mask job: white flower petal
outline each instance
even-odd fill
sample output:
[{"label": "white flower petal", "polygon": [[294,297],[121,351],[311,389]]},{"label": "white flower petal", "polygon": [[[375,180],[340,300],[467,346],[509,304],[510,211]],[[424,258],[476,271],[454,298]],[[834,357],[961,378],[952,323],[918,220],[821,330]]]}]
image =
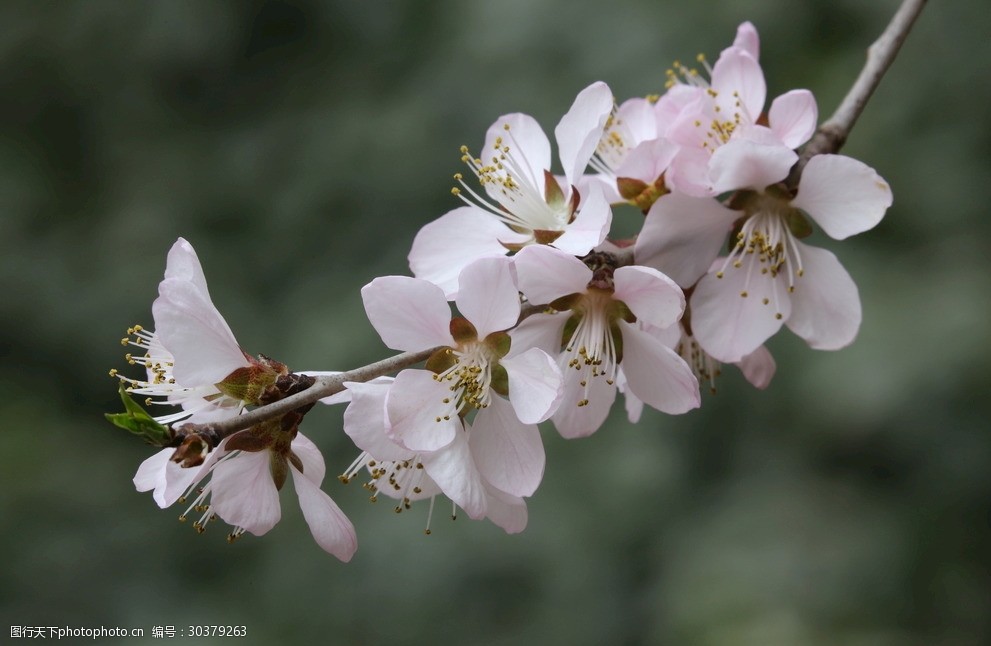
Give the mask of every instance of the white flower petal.
[{"label": "white flower petal", "polygon": [[637,319],[660,328],[667,328],[680,319],[685,309],[685,297],[680,287],[670,278],[656,269],[644,266],[627,266],[617,268],[614,273],[614,298],[626,304]]},{"label": "white flower petal", "polygon": [[762,190],[768,186],[784,179],[798,159],[798,155],[785,145],[769,145],[738,137],[717,149],[710,159],[709,170],[713,193],[718,194],[733,190],[746,189]]},{"label": "white flower petal", "polygon": [[[766,346],[760,346],[753,352],[745,356],[737,365],[749,383],[759,389],[764,389],[768,386],[776,371],[776,363]],[[795,312],[795,304],[793,303],[792,317]]]},{"label": "white flower petal", "polygon": [[466,206],[453,210],[421,228],[415,238],[408,258],[411,271],[418,278],[430,281],[442,288],[449,299],[457,294],[459,276],[463,268],[478,258],[506,256],[507,249],[503,244],[523,244],[530,240],[530,236],[514,232],[506,226],[494,215],[479,208]]},{"label": "white flower petal", "polygon": [[349,382],[345,385],[352,394],[352,399],[343,416],[344,430],[357,447],[379,461],[401,461],[409,458],[413,455],[409,450],[402,448],[387,436],[388,422],[386,412],[386,397],[392,382],[391,377],[388,382],[377,382],[361,383]]},{"label": "white flower petal", "polygon": [[768,121],[771,129],[778,138],[788,147],[793,149],[797,148],[809,140],[815,131],[818,117],[816,100],[810,91],[803,89],[796,89],[779,96],[773,101],[768,114]]},{"label": "white flower petal", "polygon": [[788,327],[815,349],[834,350],[842,348],[852,343],[858,333],[862,315],[858,289],[850,276],[832,252],[797,242],[805,274],[797,279],[792,297],[792,310],[787,322]]},{"label": "white flower petal", "polygon": [[[525,174],[516,181],[524,181],[539,189],[541,197],[546,197],[544,172],[551,169],[551,147],[547,136],[534,118],[521,112],[500,116],[487,130],[484,148],[478,156],[484,164],[491,164],[493,156],[498,156],[503,148],[510,147],[509,155],[517,162],[518,172]],[[502,185],[498,182],[486,182],[485,187],[490,196],[501,203],[504,198],[502,194]],[[496,143],[498,139],[502,142],[496,151]]]},{"label": "white flower petal", "polygon": [[539,431],[535,424],[524,424],[518,420],[509,402],[500,397],[493,397],[489,407],[479,411],[472,426],[469,438],[469,444],[478,470],[487,481],[499,489],[515,496],[529,496],[536,490],[543,476],[545,465],[545,453]]},{"label": "white flower petal", "polygon": [[602,136],[604,128],[614,106],[614,100],[610,88],[603,82],[599,81],[592,84],[580,92],[569,110],[562,118],[555,129],[555,136],[558,144],[559,154],[568,184],[575,185],[578,179],[583,173]]},{"label": "white flower petal", "polygon": [[212,473],[210,509],[228,524],[241,527],[251,533],[259,536],[268,532],[281,518],[279,495],[272,478],[269,463],[271,452],[264,450],[259,452],[243,452],[216,465]]},{"label": "white flower petal", "polygon": [[361,292],[367,316],[387,347],[403,351],[416,351],[438,346],[451,346],[455,344],[450,332],[451,311],[443,291],[435,285],[424,280],[402,276],[387,276],[377,278],[362,288]]},{"label": "white flower petal", "polygon": [[872,168],[857,160],[841,155],[823,154],[812,157],[804,168],[796,197],[790,204],[807,212],[826,233],[835,239],[844,239],[852,235],[871,229],[881,220],[892,201],[892,194],[889,186]]},{"label": "white flower petal", "polygon": [[514,357],[532,348],[538,348],[553,356],[557,356],[561,352],[563,340],[562,336],[564,327],[568,319],[574,314],[570,311],[557,312],[550,314],[540,313],[532,315],[525,319],[514,329],[509,332],[513,342],[508,357]]},{"label": "white flower petal", "polygon": [[[563,373],[566,388],[561,403],[551,419],[559,433],[564,437],[569,439],[587,436],[595,432],[604,422],[615,399],[617,386],[608,384],[603,376],[590,379],[587,388],[580,385],[583,373],[576,370],[564,368]],[[579,401],[588,398],[589,404],[582,406],[578,406]]]},{"label": "white flower petal", "polygon": [[523,499],[489,487],[487,491],[488,497],[486,518],[509,534],[515,534],[521,532],[526,527],[528,520],[528,514],[526,505]]},{"label": "white flower petal", "polygon": [[500,257],[476,260],[466,267],[461,273],[459,293],[456,301],[458,309],[463,316],[474,325],[480,341],[493,332],[506,330],[513,327],[517,322],[520,314],[520,300],[512,265],[511,258]]},{"label": "white flower petal", "polygon": [[520,289],[532,304],[547,304],[562,296],[585,291],[592,276],[592,272],[582,261],[567,253],[544,245],[534,245],[522,249],[514,258]]},{"label": "white flower petal", "polygon": [[303,465],[303,474],[318,487],[322,484],[326,470],[324,459],[318,447],[308,438],[301,433],[297,433],[296,437],[291,441],[291,449],[300,460]]},{"label": "white flower petal", "polygon": [[[551,416],[559,404],[563,395],[563,382],[561,373],[555,361],[544,350],[533,347],[525,351],[503,358],[500,362],[507,372],[509,381],[509,398],[520,421],[527,424],[536,424],[544,421]],[[518,342],[514,336],[513,344]],[[560,341],[560,330],[557,337]]]},{"label": "white flower petal", "polygon": [[579,207],[574,220],[565,228],[564,233],[554,240],[551,245],[556,248],[574,256],[584,255],[603,242],[608,234],[612,219],[612,211],[607,199],[597,185],[587,184],[589,191],[588,195],[583,195],[583,202]]},{"label": "white flower petal", "polygon": [[698,198],[674,193],[660,197],[652,206],[647,216],[634,248],[634,254],[637,264],[653,267],[670,277],[682,287],[690,287],[707,271],[723,246],[735,220],[741,213],[725,207],[712,198]]},{"label": "white flower petal", "polygon": [[440,450],[421,454],[421,460],[427,473],[441,489],[447,497],[464,510],[473,519],[480,519],[485,517],[487,510],[487,497],[483,480],[474,463],[468,443],[464,432],[458,432],[452,442]]},{"label": "white flower petal", "polygon": [[759,269],[745,266],[739,268],[729,267],[721,279],[714,273],[707,274],[698,283],[690,301],[692,333],[703,349],[714,358],[725,363],[735,363],[754,351],[779,329],[791,312],[791,301],[783,280],[773,279],[760,273]]},{"label": "white flower petal", "polygon": [[305,475],[299,473],[294,467],[290,467],[301,510],[315,540],[320,547],[344,562],[350,561],[357,549],[357,541],[355,531],[351,522],[332,499]]},{"label": "white flower petal", "polygon": [[745,21],[739,25],[736,34],[733,44],[733,47],[741,48],[752,56],[755,60],[759,60],[759,38],[757,30],[751,22]]},{"label": "white flower petal", "polygon": [[637,179],[649,184],[655,182],[667,169],[681,148],[669,140],[664,138],[643,141],[631,150],[620,166],[615,171],[616,176]]},{"label": "white flower petal", "polygon": [[745,122],[755,123],[762,112],[766,97],[766,84],[762,70],[756,58],[744,50],[736,48],[729,48],[723,51],[713,68],[711,78],[711,89],[716,92],[715,103],[721,107],[723,119],[733,119],[732,114],[742,112]]},{"label": "white flower petal", "polygon": [[624,373],[621,369],[617,376],[616,384],[618,389],[624,396],[624,403],[629,421],[634,424],[638,423],[641,417],[644,406],[644,402],[631,391]]},{"label": "white flower petal", "polygon": [[197,255],[191,244],[180,236],[168,252],[166,269],[164,275],[165,279],[174,278],[184,280],[193,284],[198,290],[202,292],[206,299],[210,300],[209,292],[202,267]]},{"label": "white flower petal", "polygon": [[619,321],[624,347],[622,367],[630,390],[645,403],[660,411],[671,414],[680,414],[701,406],[698,382],[691,369],[680,356],[651,335],[639,329],[635,324]]},{"label": "white flower petal", "polygon": [[210,300],[208,295],[192,282],[177,278],[167,278],[160,283],[159,294],[152,307],[155,324],[155,332],[162,344],[174,357],[173,375],[179,385],[190,387],[218,383],[235,370],[250,365],[225,320]]},{"label": "white flower petal", "polygon": [[452,404],[446,404],[442,401],[452,395],[447,385],[436,380],[434,373],[424,370],[411,369],[400,372],[386,396],[386,411],[388,423],[387,434],[391,440],[412,451],[435,451],[449,444],[454,438],[461,423]]}]

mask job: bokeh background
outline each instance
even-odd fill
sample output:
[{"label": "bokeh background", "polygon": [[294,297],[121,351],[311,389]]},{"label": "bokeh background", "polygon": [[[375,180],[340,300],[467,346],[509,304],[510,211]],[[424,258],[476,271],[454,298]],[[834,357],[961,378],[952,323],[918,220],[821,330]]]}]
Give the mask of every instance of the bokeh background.
[{"label": "bokeh background", "polygon": [[[770,97],[799,86],[815,91],[823,114],[831,113],[861,67],[865,50],[898,5],[894,0],[694,0],[539,0],[403,2],[75,1],[0,4],[0,351],[0,573],[0,625],[115,627],[153,626],[247,625],[249,644],[419,644],[965,645],[991,643],[991,432],[988,420],[991,226],[987,213],[991,39],[983,0],[931,3],[843,151],[877,168],[893,187],[896,202],[877,229],[840,244],[827,241],[860,285],[865,321],[855,345],[836,353],[814,353],[786,331],[769,343],[780,369],[768,391],[755,392],[730,368],[700,410],[676,419],[648,411],[634,427],[617,407],[609,424],[589,439],[567,442],[545,427],[548,467],[524,534],[508,537],[492,524],[434,517],[432,536],[424,536],[425,504],[399,515],[329,477],[324,487],[356,522],[361,548],[344,566],[314,545],[289,488],[283,493],[284,519],[269,535],[228,545],[220,525],[201,536],[133,489],[130,477],[149,449],[101,417],[120,408],[108,369],[125,367],[119,340],[128,324],[151,323],[150,308],[169,247],[180,234],[196,245],[216,302],[247,351],[267,353],[298,369],[350,369],[388,354],[361,311],[359,288],[377,275],[409,273],[405,258],[416,229],[458,204],[449,194],[462,143],[478,148],[488,125],[504,112],[530,112],[550,131],[581,88],[605,79],[619,98],[658,92],[669,64],[705,51],[713,61],[745,18],[759,27]],[[356,453],[341,431],[341,409],[311,412],[303,428],[324,449],[330,475],[344,470]],[[637,213],[619,211],[619,225],[635,230]]]}]

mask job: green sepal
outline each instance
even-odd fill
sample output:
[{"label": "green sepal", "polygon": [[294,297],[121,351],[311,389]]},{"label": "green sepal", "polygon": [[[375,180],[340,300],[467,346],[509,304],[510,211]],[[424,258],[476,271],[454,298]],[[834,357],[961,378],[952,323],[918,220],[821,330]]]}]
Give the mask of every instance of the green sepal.
[{"label": "green sepal", "polygon": [[623,359],[623,350],[624,348],[622,331],[618,321],[613,321],[610,325],[610,333],[612,336],[615,354],[615,361],[617,365],[621,363]]},{"label": "green sepal", "polygon": [[648,184],[642,180],[620,176],[617,180],[617,188],[620,195],[626,200],[633,201],[645,191],[649,188]]},{"label": "green sepal", "polygon": [[425,369],[437,374],[442,374],[455,365],[456,361],[453,353],[450,348],[442,348],[432,354],[425,363]]},{"label": "green sepal", "polygon": [[573,314],[566,322],[562,330],[561,349],[564,350],[567,346],[575,332],[581,319],[580,314]]},{"label": "green sepal", "polygon": [[478,337],[477,331],[473,324],[465,318],[460,316],[456,316],[451,319],[449,326],[449,330],[453,338],[458,344],[462,344],[477,341]]},{"label": "green sepal", "polygon": [[545,199],[547,204],[552,207],[559,207],[563,205],[565,200],[564,194],[554,175],[549,171],[544,169],[545,179]]},{"label": "green sepal", "polygon": [[813,233],[813,229],[812,225],[799,209],[789,209],[785,217],[787,225],[790,231],[795,237],[800,239],[808,237]]},{"label": "green sepal", "polygon": [[508,373],[504,367],[500,364],[494,364],[491,369],[491,375],[490,388],[495,392],[503,396],[509,397],[509,390]]},{"label": "green sepal", "polygon": [[552,308],[560,312],[571,310],[579,303],[583,295],[576,293],[575,293],[560,297],[552,301],[549,305]]},{"label": "green sepal", "polygon": [[122,413],[109,413],[105,414],[106,419],[115,425],[143,438],[149,444],[160,447],[166,447],[171,443],[173,438],[171,430],[166,426],[159,423],[142,408],[129,394],[122,383],[118,389],[126,411]]},{"label": "green sepal", "polygon": [[512,341],[511,336],[505,332],[502,331],[489,334],[484,340],[484,344],[494,352],[498,358],[504,357],[510,352]]},{"label": "green sepal", "polygon": [[220,382],[215,385],[223,394],[251,405],[257,405],[261,403],[260,399],[267,388],[275,383],[278,375],[276,371],[265,364],[253,361],[251,365],[239,368],[233,371]]},{"label": "green sepal", "polygon": [[289,473],[289,463],[285,455],[272,451],[269,456],[269,465],[272,478],[277,490],[281,490],[284,485]]}]

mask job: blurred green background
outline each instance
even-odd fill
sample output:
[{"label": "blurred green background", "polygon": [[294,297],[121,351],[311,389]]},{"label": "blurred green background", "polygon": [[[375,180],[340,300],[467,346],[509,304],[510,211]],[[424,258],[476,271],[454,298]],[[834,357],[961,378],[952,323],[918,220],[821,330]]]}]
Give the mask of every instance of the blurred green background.
[{"label": "blurred green background", "polygon": [[[360,549],[344,566],[314,545],[290,490],[283,493],[283,521],[269,535],[228,545],[219,524],[201,537],[130,484],[148,448],[105,423],[102,413],[120,409],[109,368],[125,368],[119,340],[128,324],[147,323],[169,245],[184,235],[200,253],[215,301],[247,351],[274,356],[297,369],[346,369],[388,354],[364,317],[358,289],[377,275],[408,272],[405,258],[417,228],[459,204],[449,193],[461,143],[478,148],[490,123],[503,112],[527,111],[551,131],[578,91],[596,79],[608,81],[618,99],[659,91],[670,61],[706,52],[713,61],[746,18],[759,28],[770,97],[799,86],[814,90],[824,116],[835,108],[897,4],[894,0],[755,0],[751,2],[620,0],[234,2],[165,0],[158,2],[6,2],[0,5],[0,273],[3,281],[0,383],[0,523],[0,615],[5,625],[142,627],[149,643],[152,626],[203,624],[247,625],[247,643],[412,644],[974,645],[991,643],[991,439],[988,419],[991,226],[982,189],[989,184],[990,27],[984,1],[935,2],[928,7],[843,151],[877,168],[894,189],[895,204],[878,228],[841,244],[827,241],[860,285],[865,320],[856,344],[838,353],[814,353],[787,332],[770,342],[780,370],[768,391],[754,392],[732,368],[700,410],[676,419],[649,411],[635,427],[616,408],[609,424],[588,440],[565,442],[546,427],[547,471],[523,535],[507,536],[491,524],[434,517],[432,536],[424,536],[425,504],[401,515],[329,477],[324,487],[356,522]],[[343,471],[356,454],[341,430],[341,408],[312,412],[302,429],[324,449],[330,475]],[[633,229],[638,215],[622,210],[616,218]]]}]

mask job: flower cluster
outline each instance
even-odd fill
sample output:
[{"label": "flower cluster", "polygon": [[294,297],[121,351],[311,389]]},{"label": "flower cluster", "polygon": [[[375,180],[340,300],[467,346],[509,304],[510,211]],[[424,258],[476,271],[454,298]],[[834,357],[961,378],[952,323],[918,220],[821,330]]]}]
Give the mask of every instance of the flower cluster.
[{"label": "flower cluster", "polygon": [[[396,512],[441,495],[473,519],[487,518],[510,534],[524,530],[527,520],[526,498],[534,494],[545,471],[545,453],[538,425],[548,420],[566,439],[587,436],[601,428],[620,391],[630,420],[637,421],[645,404],[666,414],[683,414],[701,405],[699,382],[713,388],[723,363],[735,364],[758,389],[768,387],[776,366],[764,343],[785,325],[815,349],[840,349],[854,341],[862,316],[855,282],[831,252],[802,242],[818,228],[840,240],[876,226],[891,203],[891,190],[873,169],[847,156],[821,153],[796,172],[797,151],[815,132],[818,116],[813,93],[799,88],[776,97],[765,111],[766,89],[755,28],[746,22],[712,67],[700,56],[701,71],[675,63],[663,94],[616,103],[609,86],[599,81],[582,90],[554,129],[559,166],[552,161],[551,143],[534,118],[518,113],[500,116],[488,130],[480,152],[460,149],[467,173],[455,175],[453,194],[464,203],[419,230],[408,258],[413,276],[379,276],[361,290],[367,317],[387,348],[427,358],[423,365],[342,383],[346,390],[324,402],[347,402],[343,428],[360,453],[339,478],[396,500]],[[276,402],[308,389],[316,380],[265,357],[245,355],[210,299],[198,259],[182,238],[173,247],[154,308],[155,333],[135,325],[124,342],[143,351],[126,359],[147,369],[144,380],[121,376],[128,392],[180,410],[153,419],[170,426],[167,447],[141,465],[134,483],[164,507],[188,496],[201,516],[194,524],[200,530],[215,516],[236,527],[229,536],[267,533],[279,519],[279,490],[291,473],[303,513],[320,547],[346,561],[356,550],[354,528],[320,486],[326,469],[319,451],[297,428],[316,398],[268,418],[219,433],[248,408]],[[609,239],[614,209],[623,206],[644,224],[633,239]]]}]

